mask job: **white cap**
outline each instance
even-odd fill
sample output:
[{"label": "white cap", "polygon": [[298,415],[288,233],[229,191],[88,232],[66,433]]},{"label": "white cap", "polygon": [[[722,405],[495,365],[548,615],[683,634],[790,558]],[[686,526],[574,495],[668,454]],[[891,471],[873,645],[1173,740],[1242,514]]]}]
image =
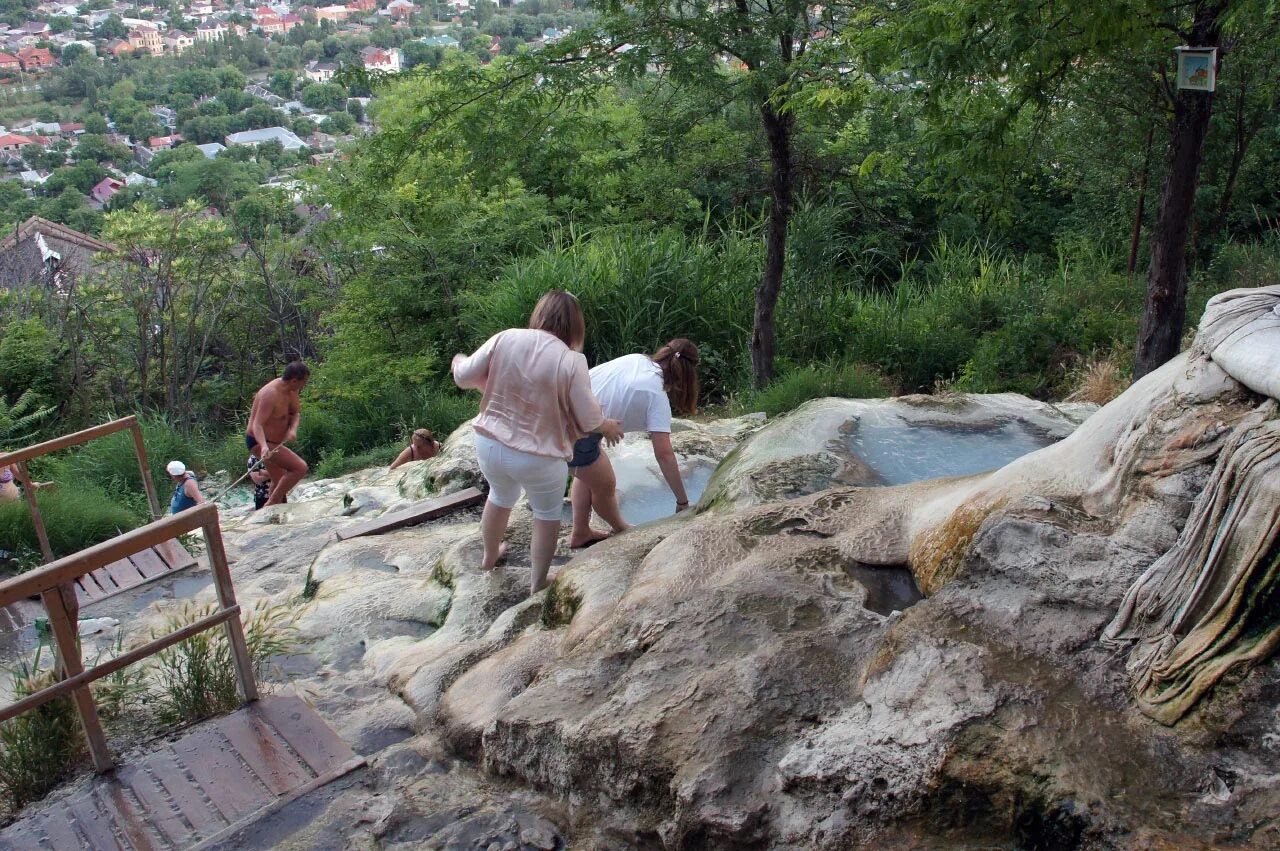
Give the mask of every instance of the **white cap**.
[{"label": "white cap", "polygon": [[183,462],[174,459],[173,461],[169,462],[166,468],[169,475],[174,476],[180,476],[184,474],[187,468]]}]

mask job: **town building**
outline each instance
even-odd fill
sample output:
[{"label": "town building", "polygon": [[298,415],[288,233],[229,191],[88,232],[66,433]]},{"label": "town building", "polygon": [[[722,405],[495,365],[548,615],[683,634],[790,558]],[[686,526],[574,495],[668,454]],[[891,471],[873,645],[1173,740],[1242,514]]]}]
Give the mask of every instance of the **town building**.
[{"label": "town building", "polygon": [[297,135],[283,127],[277,126],[253,130],[249,130],[230,134],[224,138],[227,146],[253,146],[274,141],[279,143],[287,151],[295,151],[307,146]]},{"label": "town building", "polygon": [[385,49],[371,45],[361,50],[360,55],[364,68],[368,70],[392,73],[398,73],[402,67],[402,55],[400,50],[395,48]]}]

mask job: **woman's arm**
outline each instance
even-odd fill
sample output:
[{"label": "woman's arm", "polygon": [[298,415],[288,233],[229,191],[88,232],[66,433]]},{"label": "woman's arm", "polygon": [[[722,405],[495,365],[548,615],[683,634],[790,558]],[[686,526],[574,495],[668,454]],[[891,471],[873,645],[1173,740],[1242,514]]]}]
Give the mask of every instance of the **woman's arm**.
[{"label": "woman's arm", "polygon": [[455,354],[451,366],[453,376],[457,386],[463,389],[473,389],[484,390],[489,370],[490,361],[499,335],[494,335],[472,355]]},{"label": "woman's arm", "polygon": [[401,451],[389,466],[389,471],[397,468],[410,460],[412,453],[412,446],[409,446]]},{"label": "woman's arm", "polygon": [[197,481],[192,478],[188,478],[183,486],[185,494],[197,504],[203,504],[205,500],[199,488]]},{"label": "woman's arm", "polygon": [[676,500],[676,508],[677,512],[683,511],[689,507],[688,499],[684,486],[677,457],[672,446],[670,433],[658,432],[651,432],[650,437],[655,458],[662,473]]}]

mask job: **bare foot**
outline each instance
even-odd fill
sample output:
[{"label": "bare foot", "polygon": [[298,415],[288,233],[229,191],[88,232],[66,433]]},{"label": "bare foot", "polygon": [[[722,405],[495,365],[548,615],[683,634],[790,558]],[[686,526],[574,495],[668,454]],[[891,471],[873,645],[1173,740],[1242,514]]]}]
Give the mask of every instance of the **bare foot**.
[{"label": "bare foot", "polygon": [[487,571],[493,570],[497,565],[504,563],[508,550],[508,544],[504,542],[499,545],[497,555],[492,564],[482,564],[480,570]]},{"label": "bare foot", "polygon": [[569,547],[574,549],[589,547],[598,542],[606,539],[610,537],[612,533],[590,529],[587,535],[581,538],[570,536]]}]

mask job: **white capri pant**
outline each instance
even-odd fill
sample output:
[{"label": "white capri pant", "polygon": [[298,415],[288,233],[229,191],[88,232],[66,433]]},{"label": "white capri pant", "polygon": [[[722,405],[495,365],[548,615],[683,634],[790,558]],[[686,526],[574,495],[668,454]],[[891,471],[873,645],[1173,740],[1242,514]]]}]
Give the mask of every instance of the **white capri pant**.
[{"label": "white capri pant", "polygon": [[484,435],[475,433],[475,445],[479,466],[490,487],[488,500],[498,507],[508,509],[515,507],[523,489],[527,497],[535,519],[560,522],[568,473],[567,462],[563,459],[537,455],[513,449]]}]

